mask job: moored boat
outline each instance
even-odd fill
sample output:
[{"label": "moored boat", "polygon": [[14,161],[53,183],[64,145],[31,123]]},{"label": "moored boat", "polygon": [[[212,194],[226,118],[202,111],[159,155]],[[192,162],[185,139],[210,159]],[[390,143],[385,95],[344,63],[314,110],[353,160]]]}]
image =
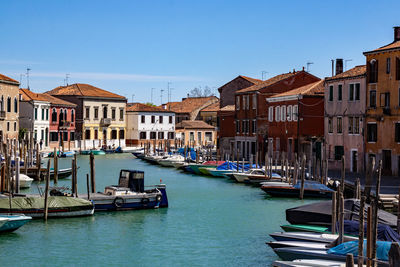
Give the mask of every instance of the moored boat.
[{"label": "moored boat", "polygon": [[[166,187],[164,184],[160,184],[150,189],[145,189],[144,182],[144,172],[133,170],[121,170],[120,173],[118,185],[106,186],[104,193],[95,193],[89,195],[89,199],[94,203],[94,207],[96,211],[109,211],[122,210],[145,209],[152,209],[162,207],[168,207],[168,200],[166,192]],[[82,195],[81,198],[87,198],[87,196]]]},{"label": "moored boat", "polygon": [[[30,188],[32,183],[35,180],[33,179],[28,176],[24,174],[20,173],[19,176],[19,187],[22,188]],[[16,182],[16,178],[14,175],[13,179],[14,185]]]},{"label": "moored boat", "polygon": [[32,217],[26,216],[22,214],[20,215],[19,215],[0,214],[0,232],[11,232],[16,230],[31,220],[32,220]]},{"label": "moored boat", "polygon": [[[264,184],[260,188],[269,195],[275,197],[275,196],[280,197],[298,197],[300,193],[301,182],[299,182],[295,185],[280,186]],[[333,190],[324,185],[314,181],[305,181],[304,186],[304,197],[315,198],[331,198]]]},{"label": "moored boat", "polygon": [[192,171],[194,173],[200,175],[202,174],[199,168],[215,168],[224,163],[226,162],[224,161],[207,161],[201,164],[197,164],[193,163],[188,165],[188,166]]}]

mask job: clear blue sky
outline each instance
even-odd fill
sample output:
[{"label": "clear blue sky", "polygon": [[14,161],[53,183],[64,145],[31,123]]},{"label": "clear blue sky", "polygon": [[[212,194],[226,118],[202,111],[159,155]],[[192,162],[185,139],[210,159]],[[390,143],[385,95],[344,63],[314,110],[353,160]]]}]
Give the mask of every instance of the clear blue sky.
[{"label": "clear blue sky", "polygon": [[[160,90],[164,88],[163,103],[167,98],[166,90],[168,81],[172,90],[172,100],[178,100],[194,87],[207,86],[215,89],[240,74],[261,79],[261,71],[267,71],[267,77],[301,68],[309,61],[314,63],[310,68],[310,72],[322,78],[331,75],[331,58],[353,59],[347,63],[347,68],[364,63],[362,52],[393,42],[393,26],[400,25],[400,1],[215,1],[177,1],[171,0],[149,1],[39,1],[10,1],[1,2],[0,15],[0,72],[20,81],[20,75],[26,72],[27,67],[31,68],[30,86],[32,91],[43,92],[64,84],[65,73],[70,73],[69,83],[88,83],[125,96],[131,100],[134,93],[136,101],[147,102],[151,97],[151,88],[155,88],[153,98],[154,104],[160,104]],[[22,76],[22,86],[26,88],[26,78]]]}]

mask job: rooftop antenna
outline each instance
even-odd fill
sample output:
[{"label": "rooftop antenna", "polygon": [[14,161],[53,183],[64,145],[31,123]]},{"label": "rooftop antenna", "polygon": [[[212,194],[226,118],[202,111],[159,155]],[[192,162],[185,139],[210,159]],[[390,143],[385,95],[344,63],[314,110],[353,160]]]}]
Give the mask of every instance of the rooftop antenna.
[{"label": "rooftop antenna", "polygon": [[346,59],[345,62],[345,72],[347,69],[347,62],[354,61],[351,59]]},{"label": "rooftop antenna", "polygon": [[264,74],[265,74],[269,73],[267,71],[263,71],[261,72],[262,76],[262,82],[264,79]]},{"label": "rooftop antenna", "polygon": [[27,78],[27,89],[30,89],[29,82],[29,73],[31,69],[29,68],[27,68],[26,76]]},{"label": "rooftop antenna", "polygon": [[67,72],[65,80],[66,86],[68,86],[68,81],[70,77],[70,73],[69,75]]},{"label": "rooftop antenna", "polygon": [[132,94],[132,103],[134,103],[134,100],[135,94]]},{"label": "rooftop antenna", "polygon": [[169,103],[170,101],[170,86],[171,82],[168,82],[167,85],[167,97]]},{"label": "rooftop antenna", "polygon": [[309,72],[310,65],[314,64],[314,63],[309,61],[305,64],[307,64],[307,72]]},{"label": "rooftop antenna", "polygon": [[161,106],[163,104],[162,97],[163,97],[163,93],[164,89],[161,89],[160,92],[161,92],[160,96],[161,100]]}]

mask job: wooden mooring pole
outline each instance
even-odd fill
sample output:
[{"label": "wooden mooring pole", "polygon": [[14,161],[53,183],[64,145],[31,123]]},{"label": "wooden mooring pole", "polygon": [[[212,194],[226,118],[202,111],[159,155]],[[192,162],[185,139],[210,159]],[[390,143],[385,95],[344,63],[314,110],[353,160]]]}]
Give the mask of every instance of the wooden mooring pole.
[{"label": "wooden mooring pole", "polygon": [[51,162],[52,161],[48,160],[47,167],[46,183],[45,187],[44,198],[44,219],[46,222],[48,215],[48,195],[50,179],[50,166]]},{"label": "wooden mooring pole", "polygon": [[55,146],[53,154],[54,155],[53,157],[54,165],[53,163],[54,172],[53,177],[54,175],[54,181],[53,181],[55,185],[58,184],[58,160],[57,149]]},{"label": "wooden mooring pole", "polygon": [[332,234],[336,234],[336,211],[337,199],[336,201],[337,196],[337,192],[336,191],[332,193],[332,197],[331,212],[331,224]]},{"label": "wooden mooring pole", "polygon": [[91,151],[90,156],[90,168],[91,188],[91,192],[94,193],[96,192],[95,174],[95,159],[93,154]]},{"label": "wooden mooring pole", "polygon": [[302,158],[301,171],[301,180],[300,195],[300,199],[302,200],[304,196],[304,191],[305,175],[305,169],[306,161],[306,157],[304,154]]},{"label": "wooden mooring pole", "polygon": [[364,261],[363,255],[364,235],[364,217],[365,205],[366,197],[364,196],[362,196],[360,201],[359,218],[359,235],[358,254],[358,267],[363,267]]},{"label": "wooden mooring pole", "polygon": [[89,174],[86,174],[87,189],[87,199],[90,200],[90,187]]}]

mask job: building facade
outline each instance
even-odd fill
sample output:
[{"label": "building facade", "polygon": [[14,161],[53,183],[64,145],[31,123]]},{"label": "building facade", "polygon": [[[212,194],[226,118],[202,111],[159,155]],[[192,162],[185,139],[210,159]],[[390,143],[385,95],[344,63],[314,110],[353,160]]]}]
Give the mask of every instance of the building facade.
[{"label": "building facade", "polygon": [[241,75],[218,88],[218,90],[220,94],[220,108],[222,108],[228,105],[234,105],[235,103],[235,95],[236,91],[261,83],[263,81],[245,76]]},{"label": "building facade", "polygon": [[223,158],[228,159],[234,159],[232,154],[234,150],[235,126],[235,105],[228,105],[219,109],[218,114],[219,127],[218,136],[218,145],[219,153]]},{"label": "building facade", "polygon": [[203,121],[191,121],[187,120],[176,124],[176,137],[180,144],[187,146],[194,147],[212,147],[216,145],[216,132],[214,127],[208,124]]},{"label": "building facade", "polygon": [[11,139],[17,139],[19,131],[19,125],[18,121],[19,117],[19,82],[15,80],[4,75],[0,74],[0,141],[8,138]]},{"label": "building facade", "polygon": [[219,101],[209,105],[201,110],[200,111],[198,116],[198,120],[201,120],[212,126],[216,127],[217,131],[218,131],[219,124],[218,119],[218,113],[220,106],[220,105]]},{"label": "building facade", "polygon": [[400,176],[400,162],[400,72],[400,27],[394,27],[394,41],[387,45],[371,51],[365,52],[367,69],[367,94],[365,148],[366,158],[367,163],[372,157],[376,158],[376,162],[383,161],[383,175],[387,175]]},{"label": "building facade", "polygon": [[270,156],[278,156],[283,152],[285,152],[289,160],[293,160],[296,152],[298,155],[305,154],[308,160],[316,159],[321,161],[322,146],[324,135],[324,81],[322,80],[267,98],[268,106],[268,151]]},{"label": "building facade", "polygon": [[325,143],[325,155],[329,163],[329,169],[334,170],[341,170],[341,159],[343,154],[345,157],[345,168],[347,172],[360,173],[364,172],[364,129],[366,102],[366,65],[357,66],[343,73],[338,73],[332,77],[326,78],[325,83],[325,125],[324,129]]},{"label": "building facade", "polygon": [[20,116],[19,121],[19,125],[20,129],[24,129],[32,134],[33,134],[33,140],[41,145],[41,149],[49,148],[49,140],[50,118],[49,111],[50,113],[50,103],[45,95],[40,93],[35,93],[27,89],[20,89],[19,91],[21,97],[19,103]]},{"label": "building facade", "polygon": [[154,144],[154,142],[167,141],[171,143],[175,140],[175,113],[159,107],[151,106],[139,103],[135,103],[133,104],[128,104],[126,110],[127,131],[126,140],[126,146],[142,146],[148,143]]},{"label": "building facade", "polygon": [[77,105],[76,110],[76,122],[75,147],[82,149],[86,149],[97,148],[105,146],[125,146],[126,121],[125,114],[126,103],[127,101],[125,97],[107,91],[88,84],[82,84],[79,83],[70,85],[58,87],[46,93]]}]

